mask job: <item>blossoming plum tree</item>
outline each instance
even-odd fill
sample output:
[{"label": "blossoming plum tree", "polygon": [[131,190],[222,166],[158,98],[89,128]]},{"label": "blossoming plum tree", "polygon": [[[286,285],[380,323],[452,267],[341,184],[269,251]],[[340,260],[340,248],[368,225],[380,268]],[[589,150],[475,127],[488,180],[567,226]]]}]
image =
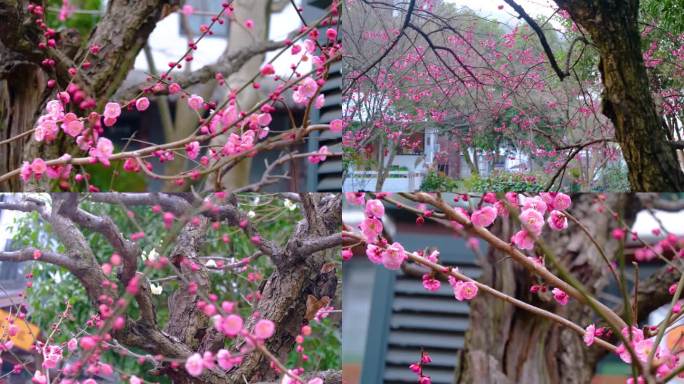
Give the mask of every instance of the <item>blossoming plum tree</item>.
[{"label": "blossoming plum tree", "polygon": [[[572,174],[583,191],[595,188],[598,181],[625,160],[632,189],[642,191],[681,190],[683,174],[678,159],[680,152],[682,97],[681,32],[671,32],[658,26],[658,13],[641,12],[636,1],[629,5],[600,0],[557,1],[554,16],[544,20],[533,19],[515,0],[503,1],[500,8],[491,10],[503,16],[509,15],[521,20],[519,24],[502,27],[498,19],[488,18],[439,0],[417,0],[394,5],[361,1],[349,1],[344,22],[345,46],[352,50],[346,55],[345,118],[350,128],[343,137],[351,158],[356,164],[379,172],[377,191],[382,190],[382,184],[397,152],[410,152],[422,146],[422,139],[415,136],[427,127],[437,128],[448,141],[448,148],[441,147],[434,162],[445,163],[453,151],[461,155],[471,174],[479,174],[478,156],[493,164],[522,153],[542,175],[543,186],[550,190]],[[593,22],[604,18],[614,19],[616,25]],[[651,138],[646,148],[640,145],[646,140],[644,134]],[[671,7],[661,13],[682,11]],[[617,77],[632,79],[622,83]]]},{"label": "blossoming plum tree", "polygon": [[[0,210],[14,210],[32,213],[16,235],[15,245],[25,243],[25,248],[0,252],[2,262],[31,261],[33,268],[27,275],[27,304],[11,307],[16,322],[26,318],[43,325],[46,334],[34,342],[34,349],[44,362],[33,371],[33,383],[96,383],[99,378],[113,378],[135,384],[145,382],[208,383],[273,381],[280,378],[285,383],[310,383],[339,382],[339,360],[327,358],[311,347],[310,339],[336,332],[329,314],[336,312],[338,247],[342,243],[340,197],[332,194],[267,195],[215,193],[204,198],[191,194],[135,194],[103,193],[88,195],[69,193],[46,195],[17,195],[13,200],[0,203]],[[20,373],[29,367],[20,358],[13,373]],[[3,351],[11,351],[11,341],[2,344]],[[40,236],[23,236],[36,231]]]},{"label": "blossoming plum tree", "polygon": [[[606,354],[614,354],[633,368],[629,383],[665,383],[674,376],[684,376],[681,343],[663,343],[665,335],[676,332],[683,314],[681,309],[684,278],[682,272],[683,238],[670,232],[659,222],[652,232],[656,240],[649,240],[631,231],[637,213],[643,210],[683,211],[682,201],[653,194],[583,194],[572,197],[562,193],[521,194],[510,192],[505,194],[447,195],[431,193],[370,194],[347,193],[347,204],[365,206],[365,217],[358,228],[345,227],[344,258],[364,253],[371,262],[393,269],[423,270],[422,285],[429,291],[437,290],[445,281],[453,289],[455,300],[470,300],[471,320],[458,372],[459,382],[590,382],[599,359]],[[386,206],[416,214],[416,225],[424,225],[427,219],[444,226],[463,238],[477,256],[483,275],[476,281],[454,268],[440,263],[439,251],[407,250],[398,242],[389,243],[384,237],[382,220]],[[422,384],[431,380],[423,374],[423,366],[429,363],[429,351],[416,351],[417,362],[411,367]],[[669,309],[665,319],[657,325],[646,324],[647,316],[662,305]],[[664,266],[646,278],[639,275],[639,264],[655,260]],[[616,285],[622,297],[616,302],[607,301],[604,294],[609,283]],[[635,276],[627,277],[626,266],[632,261]],[[480,243],[487,243],[487,252],[480,248]],[[633,250],[628,256],[627,245]]]},{"label": "blossoming plum tree", "polygon": [[[164,71],[158,71],[150,53],[146,55],[150,69],[145,82],[122,88],[122,83],[158,21],[177,9],[185,17],[194,11],[190,6],[179,7],[177,2],[151,0],[133,3],[110,1],[104,14],[87,37],[78,37],[77,50],[68,50],[67,37],[47,24],[47,13],[53,11],[36,2],[0,2],[0,55],[4,64],[0,76],[0,127],[2,152],[6,154],[0,163],[0,186],[5,190],[102,190],[110,185],[95,185],[84,166],[95,164],[116,168],[115,172],[140,173],[146,177],[165,181],[167,189],[187,189],[192,184],[201,184],[206,189],[239,188],[257,190],[286,176],[271,174],[280,166],[295,159],[307,158],[315,164],[338,154],[323,149],[315,153],[298,153],[292,148],[316,131],[339,130],[339,124],[310,124],[311,110],[321,108],[325,100],[320,88],[325,84],[331,64],[340,59],[336,26],[339,15],[339,2],[335,1],[323,17],[298,29],[283,41],[269,41],[267,34],[270,13],[294,5],[287,1],[226,1],[197,32],[188,30],[188,49]],[[115,128],[120,118],[131,111],[145,112],[153,101],[158,103],[166,143],[141,142],[132,136],[123,147],[104,136],[105,127]],[[217,26],[230,21],[232,31],[228,47],[216,63],[189,71],[197,47]],[[228,177],[231,171],[243,167],[256,153],[267,150],[283,150],[259,183],[252,185]],[[289,57],[291,72],[285,76],[276,74],[271,60],[263,65],[265,53],[278,50],[277,57]],[[289,128],[279,132],[270,131],[272,113],[282,104],[290,116]],[[304,109],[303,121],[296,121],[289,107],[292,103]],[[167,163],[167,174],[157,174],[151,169],[154,161]],[[178,99],[174,123],[169,110],[168,95]],[[266,78],[275,84],[274,89],[263,95],[258,91]],[[225,99],[211,100],[213,92],[218,86],[225,92]],[[66,17],[74,11],[67,1],[59,15]],[[130,142],[143,143],[141,149],[129,149]],[[249,16],[248,9],[258,13]],[[328,30],[320,34],[319,27]]]}]

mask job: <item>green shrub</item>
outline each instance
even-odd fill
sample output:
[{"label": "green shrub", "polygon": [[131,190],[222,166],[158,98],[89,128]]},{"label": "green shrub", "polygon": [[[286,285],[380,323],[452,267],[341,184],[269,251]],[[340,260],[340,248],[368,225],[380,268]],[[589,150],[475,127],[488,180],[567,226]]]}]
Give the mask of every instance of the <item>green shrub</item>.
[{"label": "green shrub", "polygon": [[506,192],[510,191],[517,192],[540,192],[544,190],[544,186],[538,182],[535,176],[518,173],[496,173],[484,179],[474,175],[469,181],[465,182],[466,186],[469,186],[468,190],[478,192]]},{"label": "green shrub", "polygon": [[430,170],[425,177],[422,182],[420,188],[421,191],[432,192],[449,192],[453,191],[458,190],[459,183],[455,180],[451,179],[442,172]]}]

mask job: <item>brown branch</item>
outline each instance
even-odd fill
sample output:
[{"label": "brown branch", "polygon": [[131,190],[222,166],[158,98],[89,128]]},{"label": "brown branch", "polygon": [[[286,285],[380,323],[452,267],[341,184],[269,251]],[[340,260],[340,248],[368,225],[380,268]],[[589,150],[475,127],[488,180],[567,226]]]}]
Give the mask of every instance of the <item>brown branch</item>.
[{"label": "brown branch", "polygon": [[[280,175],[272,175],[272,172],[279,166],[286,163],[291,160],[310,156],[317,154],[313,152],[307,153],[299,153],[295,152],[285,154],[269,164],[265,161],[267,166],[262,175],[262,178],[258,181],[249,185],[232,190],[232,193],[249,192],[258,192],[266,185],[272,184],[284,178],[289,178],[288,174]],[[340,152],[328,154],[327,157],[340,157],[344,154]]]},{"label": "brown branch", "polygon": [[524,19],[537,35],[546,55],[549,59],[552,67],[562,82],[569,74],[561,69],[549,44],[544,34],[544,32],[534,19],[525,11],[523,7],[518,4],[513,0],[503,0],[511,7]]},{"label": "brown branch", "polygon": [[[207,65],[188,74],[180,74],[176,75],[173,81],[178,84],[184,89],[192,85],[206,82],[210,80],[214,79],[216,73],[220,73],[225,77],[235,72],[254,56],[275,50],[287,46],[284,42],[265,41],[251,46],[233,53],[229,55],[225,53],[217,63]],[[149,89],[153,86],[145,82],[130,86],[124,89],[119,90],[113,98],[127,102],[132,99],[142,91]],[[153,93],[156,95],[168,95],[168,89]]]},{"label": "brown branch", "polygon": [[531,260],[524,254],[512,245],[499,238],[486,229],[481,227],[475,227],[467,218],[440,199],[432,196],[426,193],[417,193],[415,194],[403,194],[401,195],[415,201],[429,204],[442,211],[449,219],[457,222],[465,227],[465,231],[485,241],[495,248],[505,253],[532,273],[536,274],[553,286],[558,287],[577,300],[582,303],[594,305],[604,313],[608,319],[616,328],[620,329],[626,326],[625,322],[621,318],[602,303],[592,297],[586,297],[581,294],[579,290],[560,278],[544,267]]},{"label": "brown branch", "polygon": [[166,211],[172,212],[177,216],[184,214],[190,207],[190,203],[180,194],[154,193],[107,193],[103,192],[90,195],[89,200],[96,202],[110,203],[111,204],[115,203],[122,204],[126,206],[137,206],[142,205],[149,206],[160,205]]},{"label": "brown branch", "polygon": [[112,246],[123,258],[123,270],[120,279],[125,287],[134,275],[137,268],[137,259],[141,252],[140,248],[136,243],[125,238],[113,220],[109,217],[99,217],[79,208],[78,203],[79,194],[75,193],[66,193],[66,203],[62,205],[60,213],[68,217],[80,226],[97,232],[104,236]]},{"label": "brown branch", "polygon": [[326,249],[333,248],[343,245],[342,233],[335,233],[330,235],[322,237],[310,238],[302,241],[301,245],[299,247],[299,253],[304,256]]},{"label": "brown branch", "polygon": [[0,251],[0,261],[15,262],[34,260],[34,255],[37,250],[42,254],[38,260],[66,268],[70,270],[76,268],[76,263],[65,255],[50,251],[31,247],[25,249],[13,251]]},{"label": "brown branch", "polygon": [[654,209],[671,212],[678,212],[684,210],[684,200],[668,200],[663,198],[661,194],[657,193],[638,193],[637,196],[638,198],[644,206],[649,208]]}]

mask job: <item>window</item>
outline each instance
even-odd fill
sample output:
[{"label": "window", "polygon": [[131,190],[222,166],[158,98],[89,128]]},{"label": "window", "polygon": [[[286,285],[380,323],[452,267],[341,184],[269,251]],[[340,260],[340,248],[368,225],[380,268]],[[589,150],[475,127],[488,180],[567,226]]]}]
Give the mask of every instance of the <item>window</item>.
[{"label": "window", "polygon": [[[199,32],[201,24],[209,25],[211,22],[211,17],[219,12],[222,7],[222,0],[187,0],[186,4],[192,6],[195,12],[194,14],[188,17],[188,23],[193,37],[195,38],[201,33]],[[217,24],[212,28],[213,34],[212,36],[219,37],[228,37],[229,25],[228,20],[224,18],[224,25]],[[181,36],[186,36],[185,31],[182,25],[182,18],[179,18],[179,28]]]}]

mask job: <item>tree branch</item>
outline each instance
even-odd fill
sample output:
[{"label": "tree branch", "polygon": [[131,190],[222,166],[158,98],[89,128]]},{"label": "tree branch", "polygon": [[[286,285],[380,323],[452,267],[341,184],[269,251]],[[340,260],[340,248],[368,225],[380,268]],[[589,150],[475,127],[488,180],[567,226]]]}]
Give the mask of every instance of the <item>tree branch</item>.
[{"label": "tree branch", "polygon": [[684,200],[668,200],[663,198],[662,194],[656,193],[638,193],[637,196],[638,198],[644,206],[653,209],[671,212],[678,212],[684,210]]},{"label": "tree branch", "polygon": [[124,237],[117,226],[111,218],[107,217],[99,217],[83,210],[78,207],[78,199],[79,195],[76,193],[67,193],[65,203],[62,205],[60,213],[68,217],[80,226],[97,232],[104,236],[111,245],[123,257],[123,270],[120,279],[125,287],[134,275],[137,268],[137,259],[141,252],[140,248],[136,243],[129,240]]},{"label": "tree branch", "polygon": [[15,262],[34,260],[34,255],[37,250],[42,254],[38,260],[50,263],[70,270],[76,268],[76,263],[65,255],[46,250],[41,250],[31,247],[25,249],[13,251],[0,251],[0,261]]},{"label": "tree branch", "polygon": [[300,246],[298,252],[303,255],[307,255],[326,249],[328,249],[340,246],[343,244],[342,233],[335,233],[330,235],[322,237],[311,238],[303,241]]},{"label": "tree branch", "polygon": [[190,207],[190,203],[180,194],[154,193],[103,193],[90,194],[89,200],[96,202],[100,202],[112,204],[115,203],[122,204],[126,206],[133,206],[148,205],[146,206],[160,205],[166,211],[172,212],[177,216],[184,214]]},{"label": "tree branch", "polygon": [[549,44],[544,34],[544,32],[534,19],[525,11],[523,7],[516,3],[515,0],[503,0],[511,7],[524,19],[537,35],[546,55],[549,59],[552,67],[562,82],[569,74],[561,69]]},{"label": "tree branch", "polygon": [[[241,67],[254,56],[278,49],[287,46],[284,42],[265,41],[228,55],[224,54],[217,63],[207,65],[188,74],[179,74],[175,76],[174,82],[180,85],[184,89],[192,85],[206,82],[214,78],[216,73],[220,73],[226,78]],[[150,84],[144,83],[140,83],[120,90],[115,94],[114,98],[125,101],[129,101],[142,91],[152,88]],[[153,93],[156,95],[168,95],[168,89]]]}]

